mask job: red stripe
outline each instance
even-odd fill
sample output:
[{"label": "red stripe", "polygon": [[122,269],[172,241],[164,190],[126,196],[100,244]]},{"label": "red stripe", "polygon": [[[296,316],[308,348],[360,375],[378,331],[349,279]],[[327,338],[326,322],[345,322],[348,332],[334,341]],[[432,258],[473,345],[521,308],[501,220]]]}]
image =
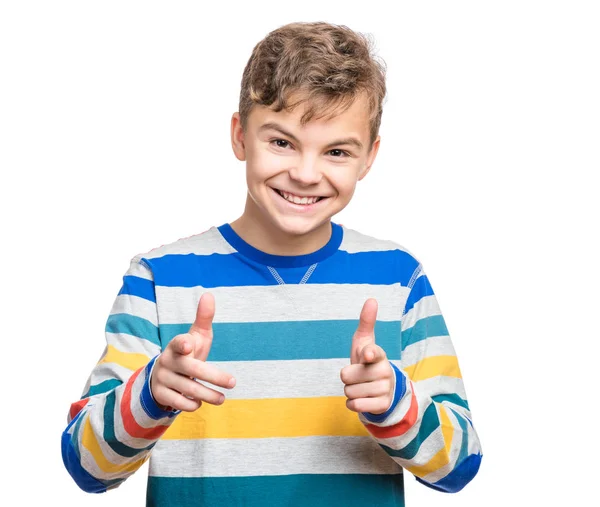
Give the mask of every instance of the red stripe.
[{"label": "red stripe", "polygon": [[412,396],[411,397],[411,404],[409,409],[404,418],[394,425],[386,427],[377,426],[372,424],[367,424],[365,425],[368,431],[376,438],[390,438],[399,436],[404,434],[413,426],[417,419],[418,413],[418,405],[413,386],[411,381]]},{"label": "red stripe", "polygon": [[70,419],[72,420],[83,408],[88,402],[90,398],[84,398],[86,399],[79,400],[79,401],[72,404],[70,408]]},{"label": "red stripe", "polygon": [[150,440],[157,440],[169,427],[164,425],[151,428],[145,428],[139,425],[135,419],[131,411],[132,387],[136,379],[145,367],[142,367],[133,374],[127,383],[120,405],[120,411],[124,427],[128,434],[135,438],[142,438]]}]

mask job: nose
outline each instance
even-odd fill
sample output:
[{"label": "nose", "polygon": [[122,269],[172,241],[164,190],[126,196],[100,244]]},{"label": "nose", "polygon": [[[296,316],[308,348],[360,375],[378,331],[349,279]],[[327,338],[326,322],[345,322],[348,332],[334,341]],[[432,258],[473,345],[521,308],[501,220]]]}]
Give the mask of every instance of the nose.
[{"label": "nose", "polygon": [[290,178],[302,185],[307,186],[317,184],[322,180],[322,174],[317,163],[313,160],[307,158],[301,160],[289,170]]}]

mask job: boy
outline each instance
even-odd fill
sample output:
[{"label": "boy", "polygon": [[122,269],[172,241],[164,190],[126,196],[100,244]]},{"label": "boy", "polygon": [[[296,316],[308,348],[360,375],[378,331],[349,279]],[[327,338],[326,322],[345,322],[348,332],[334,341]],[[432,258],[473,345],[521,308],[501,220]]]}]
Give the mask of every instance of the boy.
[{"label": "boy", "polygon": [[147,505],[391,505],[404,506],[403,467],[427,486],[450,493],[462,489],[477,473],[482,453],[470,414],[456,356],[428,278],[414,256],[395,243],[369,237],[330,220],[350,202],[356,183],[367,175],[379,150],[382,104],[386,91],[383,67],[372,58],[367,40],[345,27],[319,23],[293,23],[272,32],[255,47],[243,75],[239,110],[231,119],[232,146],[237,159],[246,162],[248,193],[244,213],[236,220],[133,257],[106,325],[106,352],[92,372],[81,400],[72,405],[62,443],[64,464],[80,488],[95,493],[116,487],[150,458]]}]

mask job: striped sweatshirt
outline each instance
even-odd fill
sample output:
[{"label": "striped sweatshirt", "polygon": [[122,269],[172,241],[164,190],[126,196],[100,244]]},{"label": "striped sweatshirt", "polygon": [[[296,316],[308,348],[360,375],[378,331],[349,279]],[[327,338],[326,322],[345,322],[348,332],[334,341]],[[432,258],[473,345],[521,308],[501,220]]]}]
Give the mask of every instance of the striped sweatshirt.
[{"label": "striped sweatshirt", "polygon": [[[133,257],[106,323],[104,352],[85,385],[81,399],[71,405],[62,439],[62,459],[73,480],[86,492],[102,492],[116,487],[149,459],[146,503],[150,506],[332,506],[404,506],[404,469],[426,486],[445,492],[458,492],[477,474],[482,456],[456,355],[433,289],[421,264],[408,250],[392,241],[377,239],[331,221],[331,235],[327,245],[308,255],[283,256],[264,253],[244,241],[228,223]],[[154,361],[172,338],[188,331],[195,318],[198,301],[206,290],[214,295],[213,343],[207,360],[237,379],[235,388],[223,391],[227,399],[220,407],[205,403],[195,412],[165,412],[155,403],[148,384]],[[375,341],[384,349],[396,375],[393,401],[386,412],[379,415],[351,412],[347,407],[340,370],[350,363],[351,344],[363,304],[371,296],[378,301]]]}]

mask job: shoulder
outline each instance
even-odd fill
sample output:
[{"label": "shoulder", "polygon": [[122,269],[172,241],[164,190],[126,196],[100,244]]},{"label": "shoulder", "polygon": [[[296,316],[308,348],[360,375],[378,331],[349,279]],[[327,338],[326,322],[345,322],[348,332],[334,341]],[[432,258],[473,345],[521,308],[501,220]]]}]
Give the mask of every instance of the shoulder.
[{"label": "shoulder", "polygon": [[154,261],[160,259],[164,259],[170,256],[195,255],[229,254],[234,252],[231,246],[224,240],[217,227],[213,226],[203,232],[188,236],[169,243],[158,246],[147,251],[139,253],[131,259],[131,263],[140,263],[148,265]]},{"label": "shoulder", "polygon": [[343,238],[340,249],[349,253],[364,252],[396,252],[401,256],[409,257],[418,262],[416,256],[407,248],[403,245],[395,241],[377,237],[363,233],[340,224],[343,230]]},{"label": "shoulder", "polygon": [[395,241],[377,237],[363,233],[340,224],[343,230],[343,238],[339,249],[350,254],[363,254],[371,257],[370,262],[380,265],[392,265],[398,267],[402,272],[411,276],[421,265],[420,260],[416,257],[414,253],[403,245]]}]

